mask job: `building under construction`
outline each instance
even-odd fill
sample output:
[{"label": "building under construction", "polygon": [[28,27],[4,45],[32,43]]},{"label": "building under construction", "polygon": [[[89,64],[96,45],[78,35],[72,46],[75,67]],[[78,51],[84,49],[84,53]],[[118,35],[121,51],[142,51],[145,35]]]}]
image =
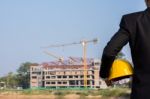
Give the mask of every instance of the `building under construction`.
[{"label": "building under construction", "polygon": [[[77,87],[81,88],[85,87],[84,83],[85,81],[84,76],[84,72],[83,59],[81,58],[76,58],[70,57],[69,59],[62,62],[63,61],[59,61],[47,62],[41,64],[37,64],[30,67],[30,87],[32,88],[36,87],[53,88],[72,88]],[[87,59],[87,75],[86,83],[87,81],[86,87],[91,88],[102,88],[106,87],[105,83],[99,78],[99,74],[100,60],[96,59]]]}]

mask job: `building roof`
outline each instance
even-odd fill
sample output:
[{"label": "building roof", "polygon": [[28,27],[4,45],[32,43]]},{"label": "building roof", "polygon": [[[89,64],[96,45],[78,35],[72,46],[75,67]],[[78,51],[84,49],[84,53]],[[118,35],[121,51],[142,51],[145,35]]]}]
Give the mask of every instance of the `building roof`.
[{"label": "building roof", "polygon": [[[48,69],[83,69],[84,68],[83,63],[83,59],[78,57],[69,57],[69,59],[67,60],[62,61],[58,61],[44,62],[41,64],[39,64],[43,67],[41,68]],[[91,68],[93,68],[93,64],[91,64],[95,61],[94,60],[93,58],[87,58],[86,62],[87,60],[87,65],[88,69]]]},{"label": "building roof", "polygon": [[[46,69],[83,69],[85,67],[82,65],[66,65],[68,66],[62,65],[56,65],[54,66],[50,65],[52,66],[48,65],[43,65],[43,68]],[[86,66],[89,68],[87,69],[92,68],[94,67],[92,66],[88,66],[90,65]]]},{"label": "building roof", "polygon": [[[48,65],[51,66],[60,65],[64,66],[63,65],[67,66],[65,65],[83,65],[83,58],[77,57],[69,57],[69,59],[62,61],[54,61],[48,62],[44,62],[40,65]],[[86,63],[87,61],[87,65],[91,65],[93,63],[94,59],[92,58],[87,58]]]}]

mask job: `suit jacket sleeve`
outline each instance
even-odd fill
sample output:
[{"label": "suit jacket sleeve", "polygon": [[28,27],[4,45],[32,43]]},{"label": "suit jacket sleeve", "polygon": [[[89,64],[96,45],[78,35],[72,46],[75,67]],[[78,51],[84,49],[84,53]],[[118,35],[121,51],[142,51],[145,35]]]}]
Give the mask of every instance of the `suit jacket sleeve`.
[{"label": "suit jacket sleeve", "polygon": [[108,78],[109,74],[110,68],[112,64],[115,59],[115,58],[122,48],[122,47],[128,43],[130,35],[129,36],[128,25],[126,21],[124,16],[123,16],[120,24],[120,28],[116,34],[112,37],[110,41],[109,41],[104,49],[102,57],[102,62],[100,68],[100,76],[103,78]]}]

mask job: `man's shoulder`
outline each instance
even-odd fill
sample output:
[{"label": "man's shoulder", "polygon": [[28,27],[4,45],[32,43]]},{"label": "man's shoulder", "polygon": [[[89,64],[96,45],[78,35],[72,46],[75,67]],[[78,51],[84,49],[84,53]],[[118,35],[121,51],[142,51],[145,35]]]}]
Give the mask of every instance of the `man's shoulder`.
[{"label": "man's shoulder", "polygon": [[144,15],[145,11],[140,11],[138,12],[131,13],[124,15],[123,15],[122,19],[124,23],[125,21],[126,25],[127,23],[128,31],[130,31],[130,33],[134,33],[136,24],[139,19]]},{"label": "man's shoulder", "polygon": [[123,17],[128,19],[129,17],[130,19],[134,18],[134,19],[142,15],[143,15],[144,11],[138,11],[140,12],[136,12],[123,15]]}]

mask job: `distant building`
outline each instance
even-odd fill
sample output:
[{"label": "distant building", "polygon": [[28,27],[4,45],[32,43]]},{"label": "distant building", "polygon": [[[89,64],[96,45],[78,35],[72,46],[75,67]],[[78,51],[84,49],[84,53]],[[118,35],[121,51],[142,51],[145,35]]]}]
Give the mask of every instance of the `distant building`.
[{"label": "distant building", "polygon": [[5,82],[0,82],[0,89],[2,89],[6,88],[6,86]]},{"label": "distant building", "polygon": [[[32,88],[36,87],[53,88],[63,88],[76,87],[80,87],[80,88],[84,87],[84,72],[83,59],[81,58],[75,58],[71,57],[70,59],[62,62],[58,61],[56,62],[52,62],[40,64],[37,65],[37,64],[30,67],[30,87]],[[87,68],[88,66],[87,75],[87,87],[90,88],[106,88],[106,84],[99,78],[99,74],[100,60],[96,59],[87,59]]]}]

